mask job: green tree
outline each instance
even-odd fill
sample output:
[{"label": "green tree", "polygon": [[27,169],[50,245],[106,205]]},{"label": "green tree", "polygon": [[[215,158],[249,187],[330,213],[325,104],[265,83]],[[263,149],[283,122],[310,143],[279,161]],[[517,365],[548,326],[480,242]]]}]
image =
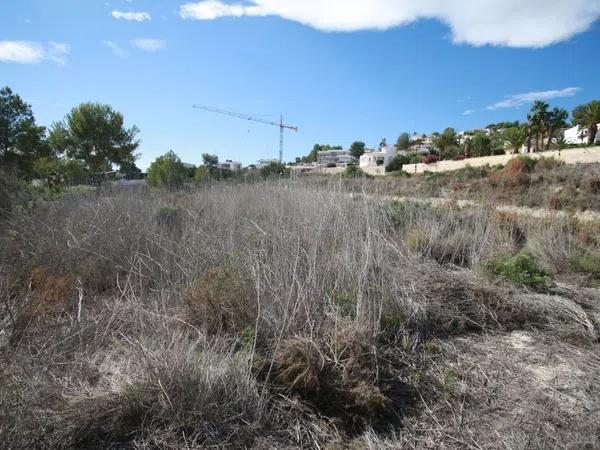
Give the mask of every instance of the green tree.
[{"label": "green tree", "polygon": [[569,116],[568,111],[563,108],[559,108],[555,107],[548,115],[548,137],[546,145],[546,149],[549,149],[556,132],[563,128],[567,126],[567,120]]},{"label": "green tree", "polygon": [[600,123],[600,100],[595,100],[586,104],[577,106],[572,112],[573,118],[573,123],[576,125],[587,129],[588,144],[594,144],[597,132],[598,132],[598,123]]},{"label": "green tree", "polygon": [[387,138],[383,138],[380,142],[378,147],[380,148],[378,149],[381,149],[387,146]]},{"label": "green tree", "polygon": [[408,150],[410,147],[411,141],[409,133],[403,132],[405,133],[400,134],[400,135],[397,140],[396,146],[398,150]]},{"label": "green tree", "polygon": [[358,159],[365,153],[366,145],[364,142],[360,141],[356,141],[351,144],[350,149],[350,154],[354,157]]},{"label": "green tree", "polygon": [[171,190],[176,190],[182,188],[188,177],[188,172],[178,156],[172,151],[170,151],[155,160],[150,166],[147,172],[147,181],[150,186],[165,188]]},{"label": "green tree", "polygon": [[402,170],[403,165],[411,163],[410,162],[410,158],[407,156],[400,154],[396,154],[388,164],[385,168],[386,173],[387,172],[393,172]]},{"label": "green tree", "polygon": [[263,178],[267,178],[277,176],[289,176],[290,170],[282,164],[278,162],[272,162],[265,166],[260,169],[260,174]]},{"label": "green tree", "polygon": [[127,160],[120,164],[119,172],[124,176],[126,180],[134,180],[142,178],[142,171],[136,166],[135,161],[131,160]]},{"label": "green tree", "polygon": [[[528,120],[530,125],[529,130],[529,143],[535,133],[535,150],[537,153],[540,149],[540,143],[543,151],[543,145],[546,131],[548,131],[550,115],[548,103],[539,100],[534,102],[528,115]],[[528,145],[528,152],[530,149],[530,142]]]},{"label": "green tree", "polygon": [[72,159],[59,160],[58,169],[61,179],[68,185],[73,185],[85,183],[90,173],[84,161]]},{"label": "green tree", "polygon": [[440,159],[443,159],[447,157],[450,148],[455,148],[459,146],[456,133],[454,128],[447,128],[441,133],[434,133],[434,138],[433,142],[436,149],[439,151]]},{"label": "green tree", "polygon": [[136,138],[140,131],[135,125],[127,129],[124,125],[124,118],[122,114],[114,110],[110,106],[96,103],[84,103],[72,109],[62,122],[55,123],[52,128],[50,136],[50,143],[57,152],[64,153],[70,158],[84,161],[92,172],[98,172],[109,171],[113,164],[121,164],[135,159],[134,151],[138,148],[140,141]]},{"label": "green tree", "polygon": [[30,105],[23,101],[23,99],[6,86],[0,90],[0,163],[4,166],[13,166],[28,176],[33,175],[33,162],[39,158],[52,156],[52,152],[46,140],[46,129],[37,125]]},{"label": "green tree", "polygon": [[202,166],[197,167],[195,172],[194,179],[196,182],[200,183],[205,181],[209,179],[210,175],[210,171],[208,167],[206,165],[202,165]]},{"label": "green tree", "polygon": [[503,130],[502,137],[514,154],[518,153],[522,147],[526,144],[528,137],[528,131],[527,127],[523,126],[514,126]]},{"label": "green tree", "polygon": [[219,164],[219,160],[217,155],[213,155],[206,153],[202,154],[203,164],[209,167],[215,167]]}]

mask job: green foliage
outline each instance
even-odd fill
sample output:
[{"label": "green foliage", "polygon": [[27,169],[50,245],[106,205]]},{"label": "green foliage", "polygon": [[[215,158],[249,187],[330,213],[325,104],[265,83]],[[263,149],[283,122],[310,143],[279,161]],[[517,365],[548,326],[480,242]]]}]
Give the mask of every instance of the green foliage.
[{"label": "green foliage", "polygon": [[487,129],[490,129],[496,131],[522,126],[521,125],[519,121],[515,121],[513,122],[503,122],[493,123],[486,126]]},{"label": "green foliage", "polygon": [[147,181],[150,186],[154,187],[165,188],[171,190],[181,189],[188,177],[188,172],[177,155],[173,151],[169,151],[164,155],[156,159],[150,166],[147,173]]},{"label": "green foliage", "polygon": [[578,247],[575,255],[572,260],[573,265],[575,269],[580,272],[589,274],[596,278],[600,278],[600,252],[592,249],[583,247]]},{"label": "green foliage", "polygon": [[517,161],[525,166],[528,173],[529,172],[530,173],[534,171],[537,164],[538,164],[539,160],[526,155],[521,155],[511,160],[513,161]]},{"label": "green foliage", "polygon": [[202,157],[204,164],[205,165],[209,167],[214,167],[218,165],[219,160],[217,155],[212,155],[207,153],[203,153]]},{"label": "green foliage", "polygon": [[504,256],[486,261],[483,265],[484,270],[493,276],[501,278],[514,283],[529,286],[537,286],[545,284],[552,279],[550,274],[541,268],[533,256],[527,252],[523,251],[513,256]]},{"label": "green foliage", "polygon": [[140,130],[135,126],[128,129],[124,127],[124,118],[122,114],[114,110],[108,105],[93,103],[84,103],[72,109],[64,121],[53,124],[49,140],[51,145],[58,153],[65,153],[70,158],[84,161],[92,172],[101,172],[110,170],[113,164],[121,164],[135,160],[134,151],[138,148],[140,141],[136,138]]},{"label": "green foliage", "polygon": [[142,171],[138,168],[133,160],[128,160],[123,162],[120,166],[119,172],[124,175],[126,180],[134,180],[142,178]]},{"label": "green foliage", "polygon": [[393,172],[402,170],[402,166],[405,164],[409,164],[411,162],[410,161],[409,157],[401,154],[396,154],[388,164],[385,168],[386,172]]},{"label": "green foliage", "polygon": [[70,185],[80,184],[84,183],[89,175],[89,171],[86,166],[85,162],[78,160],[69,159],[65,160],[59,160],[58,165],[58,170],[61,179],[65,184]]},{"label": "green foliage", "polygon": [[434,133],[434,144],[435,148],[439,151],[440,158],[444,159],[448,157],[448,149],[458,147],[458,142],[456,133],[454,128],[447,128],[441,133]]},{"label": "green foliage", "polygon": [[360,141],[356,141],[351,144],[350,149],[350,154],[354,157],[358,159],[365,153],[366,144],[364,142]]},{"label": "green foliage", "polygon": [[573,123],[588,130],[588,144],[593,144],[598,130],[597,124],[600,123],[600,100],[595,100],[586,104],[577,106],[572,112],[573,118]]},{"label": "green foliage", "polygon": [[349,178],[373,178],[373,176],[362,171],[358,165],[354,164],[347,166],[343,174],[344,177]]},{"label": "green foliage", "polygon": [[516,154],[526,144],[528,136],[528,132],[526,127],[522,126],[513,126],[515,127],[506,128],[502,134],[502,138],[512,151]]},{"label": "green foliage", "polygon": [[208,167],[204,165],[196,168],[194,176],[194,181],[199,182],[197,183],[203,182],[208,180],[210,176],[210,172]]},{"label": "green foliage", "polygon": [[0,164],[6,167],[13,166],[22,174],[29,177],[33,174],[33,161],[43,157],[50,157],[52,152],[46,140],[46,129],[37,125],[30,105],[24,102],[20,96],[15,94],[9,87],[0,89]]},{"label": "green foliage", "polygon": [[291,170],[284,165],[278,162],[272,162],[265,166],[260,169],[260,173],[261,177],[266,178],[274,177],[279,176],[289,176],[290,171]]},{"label": "green foliage", "polygon": [[491,137],[487,135],[487,133],[481,131],[477,131],[471,140],[471,145],[470,149],[472,157],[481,157],[488,156],[492,155],[492,150],[493,146]]},{"label": "green foliage", "polygon": [[410,146],[411,142],[409,133],[404,132],[398,137],[396,145],[397,149],[402,150],[407,150]]}]

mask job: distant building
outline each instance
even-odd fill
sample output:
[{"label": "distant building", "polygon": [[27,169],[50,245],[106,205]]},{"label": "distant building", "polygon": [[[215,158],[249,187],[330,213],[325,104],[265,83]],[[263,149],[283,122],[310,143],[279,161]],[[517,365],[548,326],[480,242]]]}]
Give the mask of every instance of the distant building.
[{"label": "distant building", "polygon": [[317,163],[322,166],[325,166],[334,164],[337,166],[342,166],[357,162],[357,160],[348,150],[338,149],[333,150],[319,151],[317,154]]},{"label": "distant building", "polygon": [[361,168],[375,167],[382,166],[386,167],[396,154],[397,152],[395,145],[387,145],[376,151],[370,151],[363,154],[360,158],[360,162],[359,164]]},{"label": "distant building", "polygon": [[242,169],[242,163],[233,161],[231,160],[225,160],[227,161],[218,164],[218,168],[223,169],[227,169],[233,171],[237,171]]},{"label": "distant building", "polygon": [[269,165],[273,163],[279,163],[279,160],[275,159],[262,159],[258,160],[255,166],[258,169],[260,169]]},{"label": "distant building", "polygon": [[[587,129],[578,126],[574,126],[574,127],[564,130],[564,139],[567,144],[577,145],[586,144],[588,143],[588,133]],[[595,143],[600,143],[600,133],[598,133],[595,139]],[[598,124],[599,129],[600,128],[600,124]]]}]

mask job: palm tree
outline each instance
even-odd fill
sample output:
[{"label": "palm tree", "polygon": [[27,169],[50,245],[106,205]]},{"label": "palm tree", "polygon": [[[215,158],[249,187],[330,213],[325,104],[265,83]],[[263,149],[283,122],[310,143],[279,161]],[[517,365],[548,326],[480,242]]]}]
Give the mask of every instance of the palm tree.
[{"label": "palm tree", "polygon": [[444,159],[446,155],[447,150],[452,147],[458,147],[458,142],[457,137],[454,128],[447,128],[441,133],[434,133],[434,145],[439,151],[440,159]]},{"label": "palm tree", "polygon": [[567,110],[563,108],[555,108],[548,113],[548,124],[549,128],[548,139],[546,146],[548,150],[550,146],[555,133],[557,131],[563,128],[567,125],[566,121],[569,115]]},{"label": "palm tree", "polygon": [[516,126],[505,129],[502,136],[505,142],[509,144],[509,148],[511,148],[514,154],[518,153],[525,143],[530,140],[530,136],[529,129],[523,126]]},{"label": "palm tree", "polygon": [[588,144],[592,145],[595,141],[596,135],[598,131],[598,125],[600,122],[600,100],[595,100],[586,104],[577,106],[572,112],[574,124],[587,129],[588,140]]},{"label": "palm tree", "polygon": [[542,142],[542,150],[545,132],[547,128],[549,116],[549,110],[548,112],[549,105],[545,102],[539,100],[534,102],[528,115],[528,118],[530,125],[528,152],[530,148],[530,141],[534,130],[536,137],[535,148],[536,152],[539,151],[539,143]]}]

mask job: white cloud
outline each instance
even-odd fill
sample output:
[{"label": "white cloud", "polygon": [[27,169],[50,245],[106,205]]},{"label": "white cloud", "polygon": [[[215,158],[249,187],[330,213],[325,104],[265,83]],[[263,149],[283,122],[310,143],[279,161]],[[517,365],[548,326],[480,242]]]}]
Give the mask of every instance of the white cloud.
[{"label": "white cloud", "polygon": [[68,45],[51,41],[46,43],[26,41],[0,41],[0,61],[5,62],[11,62],[23,64],[37,64],[46,60],[54,62],[60,65],[66,64],[68,54],[70,49]]},{"label": "white cloud", "polygon": [[462,114],[464,116],[473,115],[471,114],[475,113],[475,110],[471,109],[469,109],[465,110]]},{"label": "white cloud", "polygon": [[154,52],[166,48],[166,41],[162,40],[154,39],[135,39],[131,41],[130,40],[130,44],[138,48],[150,52]]},{"label": "white cloud", "polygon": [[376,0],[249,0],[249,4],[238,4],[225,3],[219,0],[206,0],[180,5],[180,16],[185,19],[210,20],[222,17],[263,16],[277,16],[304,24],[323,31],[381,30],[404,25],[420,19],[436,19],[449,25],[455,43],[465,43],[477,46],[492,45],[515,47],[542,47],[566,40],[579,33],[586,31],[600,16],[600,0],[594,0]]},{"label": "white cloud", "polygon": [[102,43],[111,49],[112,53],[116,56],[120,58],[125,58],[129,57],[130,53],[128,51],[112,41],[104,40],[106,41],[102,41]]},{"label": "white cloud", "polygon": [[146,21],[151,21],[151,15],[146,12],[123,12],[115,10],[112,12],[112,16],[116,19],[120,19],[124,20],[141,22]]},{"label": "white cloud", "polygon": [[506,97],[506,98],[491,105],[486,108],[488,110],[494,110],[506,108],[515,108],[527,103],[531,103],[537,100],[544,101],[557,98],[571,97],[577,94],[582,89],[578,87],[570,87],[558,90],[538,91],[531,92],[511,95]]}]

